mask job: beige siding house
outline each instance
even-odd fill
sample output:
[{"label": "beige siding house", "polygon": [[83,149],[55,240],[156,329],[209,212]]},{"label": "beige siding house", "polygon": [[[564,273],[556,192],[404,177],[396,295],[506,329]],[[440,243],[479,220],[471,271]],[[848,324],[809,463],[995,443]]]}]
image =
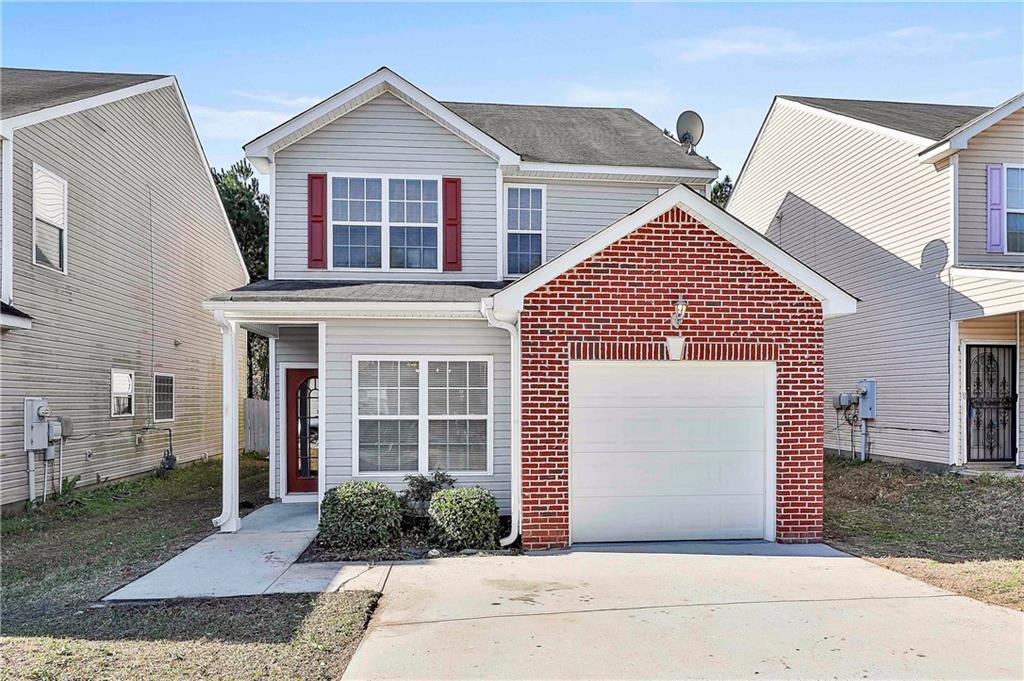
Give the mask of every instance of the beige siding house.
[{"label": "beige siding house", "polygon": [[[221,454],[221,340],[201,302],[212,293],[248,282],[248,276],[174,77],[4,69],[0,73],[2,96],[2,260],[3,331],[0,337],[0,491],[4,508],[54,492],[62,477],[88,485],[156,470],[170,444],[179,463]],[[73,432],[54,444],[54,459],[48,462],[43,451],[25,452],[25,398],[46,398],[52,415],[73,422]]]},{"label": "beige siding house", "polygon": [[[739,177],[727,210],[859,298],[858,314],[826,322],[826,448],[862,454],[865,442],[870,457],[919,461],[934,465],[1010,466],[1024,463],[1020,453],[1024,419],[1020,401],[1024,320],[1024,95],[993,108],[779,96],[773,102]],[[877,413],[866,421],[866,439],[851,412],[833,408],[833,395],[857,390],[861,379],[877,380]]]}]

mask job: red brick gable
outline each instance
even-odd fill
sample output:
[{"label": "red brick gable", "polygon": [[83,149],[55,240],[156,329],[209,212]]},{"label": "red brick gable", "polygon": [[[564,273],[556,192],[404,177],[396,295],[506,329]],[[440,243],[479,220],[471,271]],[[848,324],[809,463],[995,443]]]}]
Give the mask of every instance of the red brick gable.
[{"label": "red brick gable", "polygon": [[669,317],[679,293],[687,299],[688,307],[681,331],[687,342],[686,360],[776,361],[777,377],[777,437],[776,540],[784,542],[821,541],[823,502],[822,474],[823,418],[820,407],[823,391],[823,321],[821,303],[793,283],[676,207],[661,217],[641,227],[527,295],[520,319],[522,356],[522,527],[524,547],[531,549],[561,547],[569,543],[568,464],[568,364],[570,359],[665,360],[663,338],[670,333]]}]

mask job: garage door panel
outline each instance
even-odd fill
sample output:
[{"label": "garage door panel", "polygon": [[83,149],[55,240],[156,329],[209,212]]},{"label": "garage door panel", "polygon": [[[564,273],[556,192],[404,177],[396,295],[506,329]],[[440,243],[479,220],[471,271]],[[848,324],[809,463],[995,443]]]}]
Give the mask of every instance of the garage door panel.
[{"label": "garage door panel", "polygon": [[584,451],[667,451],[681,449],[693,451],[712,451],[762,449],[764,437],[764,403],[752,407],[714,408],[681,408],[670,406],[644,407],[573,407],[570,416],[574,448]]},{"label": "garage door panel", "polygon": [[573,542],[604,541],[761,538],[764,534],[766,507],[766,431],[771,415],[767,409],[770,386],[765,379],[771,365],[752,363],[693,362],[573,362],[570,366],[570,521]]},{"label": "garage door panel", "polygon": [[763,533],[763,497],[759,495],[695,495],[664,497],[591,497],[574,502],[573,511],[592,519],[586,523],[573,526],[573,542],[686,540],[705,539],[743,539],[760,538]]},{"label": "garage door panel", "polygon": [[747,451],[702,453],[696,452],[580,452],[576,455],[586,460],[585,465],[574,467],[573,496],[608,495],[660,495],[703,494],[710,488],[721,494],[762,494],[764,489],[764,472],[763,453],[757,450]]}]

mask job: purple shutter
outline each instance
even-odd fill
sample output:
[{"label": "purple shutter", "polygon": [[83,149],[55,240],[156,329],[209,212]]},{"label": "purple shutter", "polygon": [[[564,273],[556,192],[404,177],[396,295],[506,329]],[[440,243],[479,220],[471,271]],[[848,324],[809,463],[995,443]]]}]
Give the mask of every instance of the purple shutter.
[{"label": "purple shutter", "polygon": [[1000,253],[1004,252],[1004,240],[1005,230],[1004,226],[1005,214],[1004,180],[1003,176],[1004,170],[1002,165],[988,165],[987,170],[987,252]]}]

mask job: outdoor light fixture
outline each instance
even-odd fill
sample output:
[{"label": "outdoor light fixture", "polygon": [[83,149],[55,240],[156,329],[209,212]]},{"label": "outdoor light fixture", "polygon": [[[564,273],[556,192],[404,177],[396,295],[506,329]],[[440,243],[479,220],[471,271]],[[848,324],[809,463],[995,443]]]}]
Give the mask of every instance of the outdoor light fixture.
[{"label": "outdoor light fixture", "polygon": [[[677,336],[667,336],[665,340],[669,358],[672,360],[681,360],[685,344],[685,341],[681,334]],[[673,329],[680,329],[687,307],[687,300],[680,294],[675,302],[673,312],[670,318],[670,324]]]}]

